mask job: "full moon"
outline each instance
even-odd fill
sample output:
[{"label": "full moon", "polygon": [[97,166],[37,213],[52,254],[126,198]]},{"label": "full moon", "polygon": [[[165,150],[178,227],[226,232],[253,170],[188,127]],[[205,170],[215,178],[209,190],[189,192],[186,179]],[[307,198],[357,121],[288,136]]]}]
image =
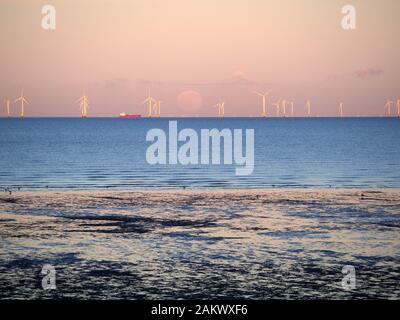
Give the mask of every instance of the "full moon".
[{"label": "full moon", "polygon": [[181,92],[178,96],[178,105],[180,109],[184,112],[189,113],[193,113],[201,108],[203,101],[202,97],[197,91],[191,90]]}]

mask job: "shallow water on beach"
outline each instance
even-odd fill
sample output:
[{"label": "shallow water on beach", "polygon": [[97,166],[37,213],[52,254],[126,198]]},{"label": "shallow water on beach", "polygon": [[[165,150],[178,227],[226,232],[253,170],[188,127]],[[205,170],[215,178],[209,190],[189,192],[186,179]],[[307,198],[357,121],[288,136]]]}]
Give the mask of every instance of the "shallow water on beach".
[{"label": "shallow water on beach", "polygon": [[[396,118],[282,118],[275,119],[249,118],[231,118],[125,119],[97,118],[89,119],[56,118],[46,119],[37,118],[17,119],[4,119],[0,120],[0,187],[21,187],[25,190],[50,188],[73,189],[95,189],[112,188],[125,190],[135,188],[247,188],[270,187],[400,187],[400,120]],[[235,165],[148,165],[144,153],[151,142],[146,142],[146,134],[149,129],[160,128],[168,132],[168,120],[178,120],[178,129],[191,128],[196,130],[218,128],[255,129],[255,163],[253,175],[247,176],[235,176]]]},{"label": "shallow water on beach", "polygon": [[[239,190],[137,192],[46,192],[0,194],[0,298],[84,298],[147,299],[278,298],[304,299],[375,298],[400,299],[400,191],[395,189],[373,190],[341,189],[319,190],[270,189],[266,190]],[[56,290],[42,290],[40,272],[44,264],[52,264],[56,269]],[[356,289],[347,291],[342,288],[342,269],[346,264],[356,267]]]}]

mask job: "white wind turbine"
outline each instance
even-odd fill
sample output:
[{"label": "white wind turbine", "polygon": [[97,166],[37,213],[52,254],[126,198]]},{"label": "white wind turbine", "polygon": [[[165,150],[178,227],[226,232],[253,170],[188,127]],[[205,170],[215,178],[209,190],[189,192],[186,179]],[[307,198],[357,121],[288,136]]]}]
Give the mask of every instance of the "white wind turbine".
[{"label": "white wind turbine", "polygon": [[272,104],[272,106],[276,107],[276,116],[279,117],[280,115],[280,100],[276,101],[278,102]]},{"label": "white wind turbine", "polygon": [[384,107],[385,109],[386,116],[390,117],[391,115],[391,105],[394,104],[394,101],[388,100],[387,101]]},{"label": "white wind turbine", "polygon": [[286,100],[284,99],[283,98],[282,103],[283,116],[286,117]]},{"label": "white wind turbine", "polygon": [[218,114],[220,117],[224,117],[225,112],[224,109],[225,102],[223,101],[218,102],[215,106],[218,107]]},{"label": "white wind turbine", "polygon": [[82,118],[86,118],[88,117],[88,113],[89,101],[88,97],[84,92],[83,94],[80,98],[75,101],[78,102],[79,102],[81,113]]},{"label": "white wind turbine", "polygon": [[294,114],[294,103],[295,102],[292,101],[288,102],[289,107],[290,105],[291,111],[291,115],[293,118]]},{"label": "white wind turbine", "polygon": [[23,90],[22,88],[20,97],[18,97],[15,101],[14,99],[14,103],[20,101],[21,103],[21,118],[25,117],[24,116],[24,103],[29,104],[27,100],[24,98],[23,94]]},{"label": "white wind turbine", "polygon": [[157,105],[157,101],[153,98],[151,97],[150,93],[150,89],[148,89],[148,97],[141,103],[144,104],[148,103],[148,117],[152,117],[153,104],[156,105]]},{"label": "white wind turbine", "polygon": [[266,117],[268,115],[267,112],[266,99],[269,94],[271,90],[268,91],[263,94],[259,92],[255,91],[254,93],[261,97],[262,97],[262,111],[261,115],[262,117]]},{"label": "white wind turbine", "polygon": [[307,114],[309,118],[311,115],[311,104],[310,99],[307,99],[306,106],[307,110]]},{"label": "white wind turbine", "polygon": [[344,110],[343,112],[344,109],[343,106],[343,102],[340,102],[339,107],[339,113],[340,117],[343,117]]},{"label": "white wind turbine", "polygon": [[9,118],[11,114],[10,107],[10,100],[6,100],[6,107],[7,117]]},{"label": "white wind turbine", "polygon": [[155,113],[156,117],[160,117],[161,113],[161,102],[162,102],[161,100],[157,100],[154,105],[155,109]]}]

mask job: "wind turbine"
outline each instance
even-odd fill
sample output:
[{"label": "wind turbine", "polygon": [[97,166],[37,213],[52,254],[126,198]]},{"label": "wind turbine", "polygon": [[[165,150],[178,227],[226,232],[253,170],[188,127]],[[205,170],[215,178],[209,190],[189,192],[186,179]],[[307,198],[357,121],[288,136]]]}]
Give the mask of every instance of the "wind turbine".
[{"label": "wind turbine", "polygon": [[283,98],[282,102],[283,116],[286,117],[286,100],[284,99]]},{"label": "wind turbine", "polygon": [[306,103],[307,113],[308,117],[312,116],[311,115],[311,103],[309,98]]},{"label": "wind turbine", "polygon": [[266,98],[269,94],[271,90],[268,91],[263,94],[259,92],[257,92],[255,91],[254,93],[261,97],[262,97],[262,111],[261,115],[262,117],[266,117],[268,115],[267,113],[266,102]]},{"label": "wind turbine", "polygon": [[79,102],[80,107],[81,111],[81,114],[82,118],[87,118],[88,116],[88,111],[89,101],[88,97],[84,92],[82,96],[75,102]]},{"label": "wind turbine", "polygon": [[160,117],[161,113],[161,102],[163,101],[159,100],[157,101],[156,102],[155,107],[155,111],[156,117]]},{"label": "wind turbine", "polygon": [[340,117],[343,117],[343,102],[340,102],[339,107],[339,113]]},{"label": "wind turbine", "polygon": [[141,103],[143,104],[148,103],[148,117],[152,117],[153,102],[155,104],[157,104],[157,101],[153,98],[151,97],[150,93],[150,89],[148,89],[148,97]]},{"label": "wind turbine", "polygon": [[20,97],[18,97],[15,101],[14,99],[14,103],[20,101],[21,103],[21,118],[25,117],[24,116],[24,103],[29,104],[27,100],[24,98],[23,94],[23,90],[22,88]]},{"label": "wind turbine", "polygon": [[221,113],[220,103],[219,102],[215,104],[214,107],[218,107],[218,114],[220,117]]},{"label": "wind turbine", "polygon": [[276,101],[278,102],[272,104],[272,106],[275,106],[276,108],[276,116],[279,117],[280,115],[280,100]]},{"label": "wind turbine", "polygon": [[10,100],[6,100],[6,108],[7,116],[9,119],[10,115]]},{"label": "wind turbine", "polygon": [[224,106],[225,102],[223,101],[218,102],[215,106],[218,107],[218,114],[220,117],[224,117]]},{"label": "wind turbine", "polygon": [[291,116],[294,116],[294,103],[295,102],[291,101],[287,103],[289,104],[287,105],[290,105],[291,109]]},{"label": "wind turbine", "polygon": [[395,103],[394,102],[389,100],[388,99],[384,107],[385,109],[386,114],[389,118],[391,115],[391,105]]}]

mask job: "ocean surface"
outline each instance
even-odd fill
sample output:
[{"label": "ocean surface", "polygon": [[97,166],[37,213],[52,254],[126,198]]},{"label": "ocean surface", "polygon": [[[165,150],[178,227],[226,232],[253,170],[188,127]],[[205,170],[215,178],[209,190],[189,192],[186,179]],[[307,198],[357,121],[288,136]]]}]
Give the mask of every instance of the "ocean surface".
[{"label": "ocean surface", "polygon": [[[160,119],[66,118],[41,118],[9,119],[1,118],[0,123],[0,187],[27,190],[60,189],[102,189],[106,188],[123,189],[148,188],[244,188],[293,187],[377,187],[400,188],[400,120],[396,118],[282,118],[275,119],[251,118],[164,118]],[[255,129],[255,162],[253,174],[248,176],[235,176],[235,165],[151,165],[146,162],[146,150],[151,143],[146,141],[146,135],[149,129],[160,128],[167,132],[169,120],[178,120],[178,129],[191,128],[200,133],[200,129]]]}]

